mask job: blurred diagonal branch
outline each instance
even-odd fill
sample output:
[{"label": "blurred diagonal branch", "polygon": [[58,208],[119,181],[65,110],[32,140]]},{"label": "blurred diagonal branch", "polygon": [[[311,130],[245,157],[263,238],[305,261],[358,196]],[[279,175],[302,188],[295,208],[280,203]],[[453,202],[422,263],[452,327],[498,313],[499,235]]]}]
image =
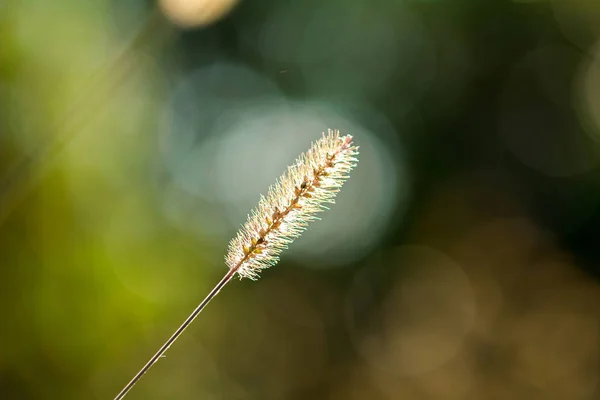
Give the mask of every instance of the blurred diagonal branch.
[{"label": "blurred diagonal branch", "polygon": [[81,93],[71,106],[60,122],[51,130],[55,133],[40,145],[30,154],[23,156],[9,167],[0,181],[0,226],[19,203],[37,183],[56,157],[97,114],[100,109],[110,101],[110,97],[115,91],[135,70],[137,66],[134,54],[151,46],[158,47],[171,37],[172,30],[158,9],[153,9],[124,50],[110,63],[91,78],[89,87]]}]

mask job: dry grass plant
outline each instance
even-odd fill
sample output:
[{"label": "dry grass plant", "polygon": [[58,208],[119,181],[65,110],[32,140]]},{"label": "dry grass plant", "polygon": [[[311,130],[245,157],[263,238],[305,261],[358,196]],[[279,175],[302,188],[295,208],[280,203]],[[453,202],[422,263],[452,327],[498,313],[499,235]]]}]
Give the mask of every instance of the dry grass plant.
[{"label": "dry grass plant", "polygon": [[229,269],[227,273],[175,332],[114,399],[122,400],[140,378],[157,362],[204,308],[234,276],[256,280],[262,270],[276,264],[282,251],[305,230],[309,222],[318,219],[317,213],[327,209],[326,204],[334,203],[337,194],[357,162],[358,147],[353,144],[351,135],[341,136],[338,130],[329,130],[290,166],[274,185],[270,187],[266,196],[261,196],[258,206],[249,214],[246,222],[230,243],[228,252],[225,258]]}]

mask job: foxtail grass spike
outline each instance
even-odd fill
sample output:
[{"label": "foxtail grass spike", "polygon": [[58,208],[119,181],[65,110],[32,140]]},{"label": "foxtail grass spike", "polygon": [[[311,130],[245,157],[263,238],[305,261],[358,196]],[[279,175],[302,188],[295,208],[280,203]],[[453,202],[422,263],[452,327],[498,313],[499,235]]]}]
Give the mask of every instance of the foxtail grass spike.
[{"label": "foxtail grass spike", "polygon": [[114,400],[122,400],[137,382],[163,355],[205,307],[234,276],[256,280],[262,270],[276,264],[282,251],[306,229],[308,223],[318,218],[315,214],[326,209],[326,204],[333,203],[344,182],[349,178],[350,171],[357,165],[358,147],[354,146],[350,135],[340,136],[339,131],[329,130],[290,166],[274,185],[270,187],[266,196],[261,196],[258,206],[249,214],[246,222],[235,237],[231,240],[225,260],[229,270],[223,278],[157,352],[123,389]]},{"label": "foxtail grass spike", "polygon": [[261,197],[258,205],[251,213],[236,237],[231,241],[225,263],[237,273],[240,278],[258,279],[260,271],[277,263],[281,252],[306,229],[307,223],[318,218],[315,214],[324,210],[327,203],[333,203],[337,194],[357,161],[357,147],[353,146],[351,135],[339,137],[339,132],[330,130],[328,134],[324,134],[322,138],[315,142],[309,150],[298,158],[269,190],[266,197]]}]

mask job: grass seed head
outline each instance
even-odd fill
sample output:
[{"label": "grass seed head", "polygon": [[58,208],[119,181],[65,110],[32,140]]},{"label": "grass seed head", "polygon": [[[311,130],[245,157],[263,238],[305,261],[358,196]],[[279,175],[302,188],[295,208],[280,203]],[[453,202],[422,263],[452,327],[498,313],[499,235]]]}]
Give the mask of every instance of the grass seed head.
[{"label": "grass seed head", "polygon": [[235,270],[240,278],[258,279],[261,270],[274,265],[278,262],[280,253],[306,229],[307,224],[317,218],[315,214],[326,209],[326,203],[334,203],[337,194],[357,162],[358,147],[353,145],[351,135],[341,136],[338,130],[330,131],[312,144],[311,148],[297,159],[268,191],[267,197],[261,196],[258,206],[252,211],[247,220],[235,237],[231,240],[225,262],[229,268]]}]

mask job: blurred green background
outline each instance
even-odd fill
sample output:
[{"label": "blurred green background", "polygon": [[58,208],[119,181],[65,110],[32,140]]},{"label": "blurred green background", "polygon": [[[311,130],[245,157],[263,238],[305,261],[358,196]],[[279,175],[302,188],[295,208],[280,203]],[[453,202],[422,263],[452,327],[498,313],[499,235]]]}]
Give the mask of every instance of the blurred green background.
[{"label": "blurred green background", "polygon": [[328,127],[352,134],[361,149],[360,162],[333,208],[309,229],[258,282],[232,281],[169,351],[134,388],[126,399],[279,399],[382,400],[525,399],[594,400],[600,395],[600,4],[595,0],[324,0],[286,1],[182,0],[2,1],[0,7],[0,399],[112,399],[225,273],[224,258],[228,242],[270,184]]}]

